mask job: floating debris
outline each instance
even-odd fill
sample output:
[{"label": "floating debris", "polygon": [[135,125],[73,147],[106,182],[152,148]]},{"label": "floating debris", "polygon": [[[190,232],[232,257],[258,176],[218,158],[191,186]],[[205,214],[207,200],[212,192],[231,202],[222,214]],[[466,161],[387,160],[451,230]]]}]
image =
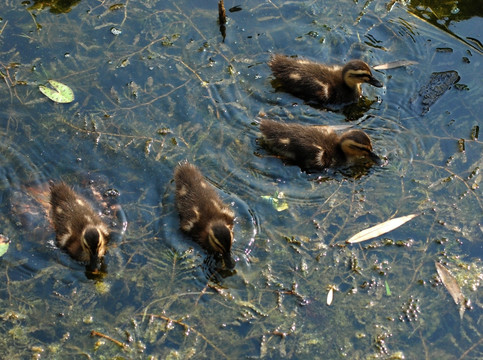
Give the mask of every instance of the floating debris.
[{"label": "floating debris", "polygon": [[220,32],[222,36],[223,42],[224,42],[226,35],[226,21],[227,23],[226,17],[226,13],[224,5],[224,0],[220,0],[218,3],[219,23],[220,28]]},{"label": "floating debris", "polygon": [[368,240],[376,237],[391,231],[397,228],[420,214],[411,214],[409,215],[400,217],[389,220],[369,228],[360,232],[356,234],[346,241],[346,243],[356,243]]},{"label": "floating debris", "polygon": [[386,295],[389,296],[393,295],[392,294],[388,283],[386,279],[385,281]]},{"label": "floating debris", "polygon": [[446,288],[452,297],[455,303],[460,306],[459,313],[462,319],[464,314],[466,304],[465,303],[465,299],[459,286],[455,278],[441,263],[435,262],[436,269],[439,276],[443,284]]},{"label": "floating debris", "polygon": [[125,4],[119,3],[120,4],[115,4],[110,6],[109,9],[110,11],[114,11],[119,10],[125,8]]},{"label": "floating debris", "polygon": [[0,257],[4,255],[7,251],[10,243],[10,241],[7,237],[2,234],[0,234]]},{"label": "floating debris", "polygon": [[[427,113],[432,105],[453,85],[461,79],[457,71],[446,71],[444,72],[438,72],[432,73],[428,83],[420,89],[419,94],[418,94],[421,99],[422,111],[421,116]],[[410,102],[414,102],[416,98],[412,98]]]},{"label": "floating debris", "polygon": [[71,88],[64,84],[54,80],[48,80],[49,84],[55,89],[48,88],[42,85],[39,86],[39,90],[46,96],[53,101],[59,103],[71,103],[74,99],[74,94]]},{"label": "floating debris", "polygon": [[327,289],[328,289],[327,299],[326,302],[329,307],[331,305],[333,301],[334,291],[336,291],[338,290],[336,286],[334,285],[329,285]]},{"label": "floating debris", "polygon": [[116,36],[121,35],[122,31],[122,30],[115,27],[112,27],[110,30],[112,34]]},{"label": "floating debris", "polygon": [[390,69],[407,66],[418,64],[416,61],[406,60],[400,60],[398,61],[390,62],[374,66],[373,69],[376,70],[383,70]]},{"label": "floating debris", "polygon": [[219,24],[222,25],[222,24],[226,24],[226,13],[224,5],[224,0],[220,0],[218,3],[219,20]]},{"label": "floating debris", "polygon": [[237,12],[242,10],[242,7],[239,5],[238,5],[231,7],[229,10],[229,12]]},{"label": "floating debris", "polygon": [[283,192],[274,192],[276,193],[272,196],[268,195],[264,195],[260,197],[262,198],[269,201],[275,209],[279,212],[286,210],[289,207],[287,202],[284,200],[285,196]]}]

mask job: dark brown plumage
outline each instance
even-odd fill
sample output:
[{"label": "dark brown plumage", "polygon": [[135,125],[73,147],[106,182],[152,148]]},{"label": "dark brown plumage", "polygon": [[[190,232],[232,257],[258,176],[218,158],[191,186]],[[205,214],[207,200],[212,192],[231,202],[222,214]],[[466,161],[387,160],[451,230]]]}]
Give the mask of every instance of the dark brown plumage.
[{"label": "dark brown plumage", "polygon": [[207,183],[200,171],[194,165],[184,162],[176,167],[174,174],[176,186],[176,204],[180,218],[180,228],[202,246],[208,252],[220,255],[223,259],[226,267],[232,269],[235,264],[231,256],[231,248],[233,240],[233,232],[234,212],[225,204],[221,200],[216,192],[211,185]]},{"label": "dark brown plumage", "polygon": [[102,259],[106,252],[109,235],[109,230],[99,216],[85,199],[73,191],[69,186],[61,182],[51,186],[50,205],[51,203],[51,218],[56,234],[56,242],[59,247],[63,249],[73,258],[79,261],[87,263],[87,270],[92,271],[99,270]]},{"label": "dark brown plumage", "polygon": [[272,152],[294,163],[299,166],[304,170],[319,170],[330,167],[334,167],[344,165],[350,165],[362,158],[377,163],[380,161],[376,154],[372,150],[372,145],[369,136],[361,130],[350,130],[339,135],[329,126],[309,126],[298,124],[286,124],[266,119],[262,119],[260,125],[260,129],[263,135],[262,144]]},{"label": "dark brown plumage", "polygon": [[268,63],[274,75],[281,85],[284,90],[294,95],[310,102],[314,102],[323,105],[335,105],[352,103],[358,101],[361,95],[361,83],[367,83],[377,87],[384,86],[377,79],[373,77],[370,67],[364,62],[360,60],[352,60],[343,66],[333,65],[327,65],[302,59],[291,58],[286,56],[277,54]]}]

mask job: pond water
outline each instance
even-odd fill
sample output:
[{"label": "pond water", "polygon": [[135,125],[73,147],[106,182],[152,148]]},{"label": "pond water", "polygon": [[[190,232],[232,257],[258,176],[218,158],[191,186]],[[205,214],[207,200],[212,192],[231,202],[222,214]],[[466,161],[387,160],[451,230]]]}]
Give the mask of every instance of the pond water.
[{"label": "pond water", "polygon": [[[385,1],[225,1],[228,20],[224,42],[219,27],[217,1],[167,0],[142,2],[53,1],[4,2],[0,22],[0,159],[1,233],[11,241],[7,252],[0,258],[1,359],[127,358],[180,359],[197,358],[390,359],[475,359],[483,357],[482,309],[483,201],[481,178],[483,143],[480,138],[482,100],[481,4],[468,1],[389,2]],[[104,277],[95,279],[87,277],[83,266],[55,247],[53,234],[38,198],[50,180],[62,180],[80,190],[91,186],[118,191],[123,213],[117,224],[121,230],[109,246]],[[358,174],[336,170],[307,174],[271,155],[257,145],[259,116],[304,124],[349,125],[367,131],[384,163]],[[273,89],[268,61],[273,53],[301,56],[312,60],[339,64],[358,57],[372,66],[404,60],[403,65],[374,72],[384,88],[363,87],[368,106],[357,106],[350,112],[315,109],[293,96]],[[236,213],[233,255],[237,261],[234,273],[214,272],[211,258],[180,231],[174,204],[173,167],[185,159],[197,165]],[[344,241],[364,229],[409,213],[420,215],[391,232],[367,242],[349,245]],[[74,89],[75,101],[66,105],[51,102],[37,88],[52,78]],[[467,307],[456,304],[436,273],[435,261],[443,264],[455,277],[467,301]],[[455,71],[460,79],[450,86],[431,81],[433,74]],[[282,192],[283,211],[272,199]],[[330,288],[335,289],[330,307],[326,303]],[[428,93],[435,97],[423,104]]]}]

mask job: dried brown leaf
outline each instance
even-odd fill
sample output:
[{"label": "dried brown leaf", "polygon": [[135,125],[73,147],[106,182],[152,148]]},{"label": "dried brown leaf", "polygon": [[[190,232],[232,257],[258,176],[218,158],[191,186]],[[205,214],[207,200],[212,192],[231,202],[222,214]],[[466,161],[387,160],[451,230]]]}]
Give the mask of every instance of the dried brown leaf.
[{"label": "dried brown leaf", "polygon": [[455,303],[460,305],[460,309],[459,311],[461,319],[464,313],[465,307],[465,299],[459,286],[455,278],[444,266],[437,262],[435,262],[436,269],[439,276],[442,282],[452,297]]}]

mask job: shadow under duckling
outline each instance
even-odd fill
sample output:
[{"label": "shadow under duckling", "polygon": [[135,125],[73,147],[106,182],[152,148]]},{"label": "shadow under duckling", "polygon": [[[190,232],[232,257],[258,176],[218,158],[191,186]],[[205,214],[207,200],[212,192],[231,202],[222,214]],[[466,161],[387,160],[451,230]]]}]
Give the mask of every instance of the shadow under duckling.
[{"label": "shadow under duckling", "polygon": [[102,259],[105,255],[110,234],[107,225],[101,220],[100,216],[96,213],[87,200],[75,192],[64,181],[56,184],[51,185],[50,192],[51,220],[56,233],[56,244],[73,258],[87,264],[87,270],[91,272],[98,272],[102,265]]},{"label": "shadow under duckling", "polygon": [[197,167],[187,162],[184,162],[176,167],[174,174],[174,178],[176,186],[176,204],[180,218],[180,227],[182,231],[189,235],[208,252],[220,256],[223,260],[226,268],[231,269],[235,268],[235,263],[231,255],[231,248],[233,240],[234,213],[227,205],[223,203],[214,189],[205,179]]},{"label": "shadow under duckling", "polygon": [[353,129],[338,135],[332,126],[310,126],[298,124],[288,124],[266,119],[262,119],[260,123],[260,129],[263,135],[261,142],[268,150],[297,165],[304,171],[322,170],[327,168],[366,162],[381,164],[380,158],[373,152],[371,140],[364,131]]},{"label": "shadow under duckling", "polygon": [[362,93],[361,84],[367,83],[376,87],[381,87],[384,85],[376,79],[372,74],[370,67],[363,60],[351,60],[343,66],[318,63],[303,59],[298,59],[276,54],[272,58],[268,63],[274,75],[284,90],[309,102],[313,102],[319,105],[341,105],[353,103],[358,101]]}]

